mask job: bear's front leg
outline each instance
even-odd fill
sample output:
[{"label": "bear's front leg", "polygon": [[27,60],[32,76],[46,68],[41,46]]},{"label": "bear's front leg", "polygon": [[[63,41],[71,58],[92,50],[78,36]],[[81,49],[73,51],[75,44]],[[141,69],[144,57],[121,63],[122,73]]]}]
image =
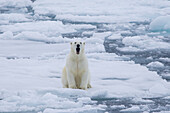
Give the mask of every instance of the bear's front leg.
[{"label": "bear's front leg", "polygon": [[77,87],[76,88],[75,78],[73,74],[71,73],[67,73],[68,83],[69,88],[76,89]]},{"label": "bear's front leg", "polygon": [[83,73],[83,74],[81,78],[81,80],[80,89],[87,90],[88,78],[88,73],[87,72]]}]

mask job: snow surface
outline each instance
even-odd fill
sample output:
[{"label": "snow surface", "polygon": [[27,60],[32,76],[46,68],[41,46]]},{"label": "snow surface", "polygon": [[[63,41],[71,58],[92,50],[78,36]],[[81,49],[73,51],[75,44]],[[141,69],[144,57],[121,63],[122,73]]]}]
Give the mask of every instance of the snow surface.
[{"label": "snow surface", "polygon": [[[169,2],[165,0],[157,0],[157,2],[154,0],[143,0],[134,2],[130,0],[125,1],[123,0],[105,0],[84,1],[76,0],[36,0],[34,3],[29,0],[0,0],[0,7],[3,11],[10,10],[5,13],[0,15],[0,112],[28,112],[51,113],[56,113],[60,112],[64,113],[69,112],[89,112],[93,113],[105,110],[107,106],[96,103],[98,100],[118,98],[132,98],[133,102],[148,103],[152,103],[152,100],[145,100],[141,98],[165,98],[170,96],[170,83],[163,79],[155,72],[149,71],[146,67],[136,64],[132,61],[124,61],[128,59],[126,56],[119,56],[113,53],[106,53],[103,43],[105,38],[108,37],[111,39],[121,39],[126,48],[119,48],[123,51],[134,51],[155,50],[159,48],[169,50],[170,46],[168,42],[164,42],[157,38],[153,38],[146,36],[138,36],[122,38],[121,33],[113,34],[112,31],[113,28],[120,29],[131,29],[127,22],[149,20],[154,19],[158,16],[165,15],[169,13],[166,9],[170,6]],[[62,69],[65,64],[65,59],[70,50],[70,46],[69,42],[74,40],[74,36],[70,38],[66,36],[79,33],[83,33],[82,40],[86,42],[86,46],[85,50],[89,61],[89,66],[91,74],[91,80],[92,88],[85,91],[78,89],[68,89],[62,88],[61,79]],[[145,106],[136,106],[136,105],[128,107],[123,105],[112,105],[111,109],[119,109],[123,112],[136,112],[148,111],[149,108]],[[111,29],[110,31],[100,32],[97,30],[101,27],[99,23],[112,23],[112,25],[105,24],[105,27]],[[147,65],[150,66],[163,66],[161,63],[158,62]],[[146,28],[142,27],[137,28],[140,31]],[[30,6],[34,11],[30,12]],[[117,25],[114,25],[115,22],[121,24]],[[91,35],[90,39],[86,35]],[[152,25],[157,19],[150,24]],[[127,23],[125,26],[122,22]],[[164,58],[162,60],[170,60]],[[20,13],[17,12],[19,8]]]}]

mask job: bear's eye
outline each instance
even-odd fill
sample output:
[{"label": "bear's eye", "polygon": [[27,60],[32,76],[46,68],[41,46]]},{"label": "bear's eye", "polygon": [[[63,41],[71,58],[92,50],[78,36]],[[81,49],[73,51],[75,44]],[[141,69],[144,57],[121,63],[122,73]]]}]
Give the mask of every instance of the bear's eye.
[{"label": "bear's eye", "polygon": [[79,43],[82,44],[82,42]]},{"label": "bear's eye", "polygon": [[76,45],[76,42],[75,43]]}]

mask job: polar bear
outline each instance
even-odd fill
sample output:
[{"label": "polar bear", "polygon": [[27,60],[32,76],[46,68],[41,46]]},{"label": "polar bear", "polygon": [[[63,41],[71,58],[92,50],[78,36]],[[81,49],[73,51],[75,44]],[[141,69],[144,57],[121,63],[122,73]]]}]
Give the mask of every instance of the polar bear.
[{"label": "polar bear", "polygon": [[67,55],[66,63],[65,67],[63,69],[62,76],[62,80],[63,88],[83,89],[86,90],[87,88],[91,88],[90,81],[90,73],[88,67],[88,63],[87,58],[84,51],[85,47],[85,42],[79,41],[74,41],[70,43],[71,46],[71,50],[68,56]]}]

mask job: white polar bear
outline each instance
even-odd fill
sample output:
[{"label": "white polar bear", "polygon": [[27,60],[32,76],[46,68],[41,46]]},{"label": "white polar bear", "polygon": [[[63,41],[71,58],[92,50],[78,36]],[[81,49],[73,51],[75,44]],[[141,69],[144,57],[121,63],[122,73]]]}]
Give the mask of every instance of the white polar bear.
[{"label": "white polar bear", "polygon": [[66,64],[64,68],[63,67],[62,80],[63,88],[71,88],[75,89],[77,88],[86,90],[87,88],[91,88],[90,81],[90,73],[88,67],[88,63],[84,50],[85,46],[85,42],[77,41],[75,41],[70,43],[71,45],[71,50],[66,60]]}]

